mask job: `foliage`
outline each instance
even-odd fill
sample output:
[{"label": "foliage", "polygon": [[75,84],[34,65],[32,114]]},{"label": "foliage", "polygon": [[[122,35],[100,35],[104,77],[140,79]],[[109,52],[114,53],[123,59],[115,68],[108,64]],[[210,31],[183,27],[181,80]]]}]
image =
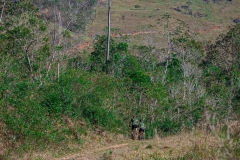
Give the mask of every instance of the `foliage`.
[{"label": "foliage", "polygon": [[141,6],[140,5],[136,5],[133,7],[137,8],[141,8]]},{"label": "foliage", "polygon": [[228,116],[231,112],[238,111],[234,113],[240,114],[236,106],[239,104],[238,93],[240,80],[239,82],[239,56],[240,38],[239,33],[240,29],[240,25],[237,25],[232,28],[230,28],[229,32],[225,34],[220,36],[215,44],[209,44],[208,47],[209,52],[207,52],[207,60],[203,63],[205,63],[204,67],[205,73],[205,83],[207,90],[210,95],[218,97],[219,105],[221,106],[219,112],[219,116],[222,117],[223,115]]},{"label": "foliage", "polygon": [[[7,9],[6,9],[10,15],[6,15],[5,21],[1,25],[0,35],[1,51],[0,51],[2,56],[0,57],[1,65],[0,71],[6,73],[5,76],[9,76],[7,77],[25,79],[27,78],[35,80],[39,80],[38,76],[44,72],[45,68],[46,61],[50,53],[50,47],[48,44],[48,38],[46,34],[46,27],[42,20],[36,17],[35,13],[36,11],[29,1],[26,0],[20,3],[14,3],[10,7],[11,2],[8,2]],[[14,7],[14,13],[11,12]],[[37,44],[41,42],[41,45]],[[22,8],[23,14],[21,11]]]},{"label": "foliage", "polygon": [[170,83],[177,83],[178,81],[182,81],[183,79],[183,74],[181,66],[181,61],[178,59],[174,57],[177,55],[173,55],[173,59],[172,60],[168,66],[167,82]]},{"label": "foliage", "polygon": [[[128,44],[123,42],[118,42],[120,43],[115,42],[111,37],[110,42],[110,54],[109,67],[109,72],[115,74],[116,76],[121,75],[121,63],[124,58],[124,57],[128,51]],[[97,42],[94,45],[94,50],[91,54],[91,71],[95,71],[99,72],[107,70],[106,69],[106,64],[105,60],[107,48],[107,36],[105,35],[101,35],[103,36],[97,36],[96,39]]]},{"label": "foliage", "polygon": [[149,75],[147,75],[144,71],[143,66],[139,63],[135,57],[131,56],[127,56],[124,60],[123,63],[124,65],[123,70],[123,74],[125,77],[129,77],[133,82],[133,83],[138,84],[143,84],[150,83],[150,79]]},{"label": "foliage", "polygon": [[[210,43],[206,44],[196,41],[190,34],[178,34],[171,40],[172,49],[168,59],[159,66],[158,54],[153,54],[154,46],[133,46],[130,50],[127,42],[111,38],[110,51],[109,74],[105,75],[106,65],[105,59],[107,39],[106,35],[96,37],[93,49],[90,55],[85,51],[67,59],[63,45],[58,45],[49,42],[48,28],[38,15],[31,1],[26,0],[21,3],[9,1],[6,6],[6,16],[0,26],[0,59],[1,63],[0,70],[0,121],[5,123],[9,134],[2,134],[8,139],[13,138],[13,143],[23,145],[28,143],[35,145],[43,143],[53,144],[66,143],[70,140],[76,142],[81,140],[81,135],[87,130],[98,128],[112,132],[128,134],[128,123],[132,115],[136,115],[147,124],[146,134],[147,138],[153,137],[155,133],[166,135],[179,133],[183,128],[189,130],[204,122],[211,128],[239,117],[240,91],[240,55],[239,50],[240,42],[239,25],[234,26],[225,34],[220,36],[214,44]],[[51,7],[53,1],[46,1],[44,5],[50,4]],[[62,4],[56,1],[56,5],[61,8]],[[62,36],[69,35],[66,30]],[[202,53],[206,47],[206,56]],[[61,68],[57,68],[59,64],[64,64]],[[78,25],[72,28],[73,30],[78,29]],[[50,71],[51,64],[55,67]],[[232,152],[239,152],[237,148]],[[95,1],[90,1],[92,6]],[[61,75],[57,73],[61,71]],[[78,125],[82,122],[82,126]]]}]

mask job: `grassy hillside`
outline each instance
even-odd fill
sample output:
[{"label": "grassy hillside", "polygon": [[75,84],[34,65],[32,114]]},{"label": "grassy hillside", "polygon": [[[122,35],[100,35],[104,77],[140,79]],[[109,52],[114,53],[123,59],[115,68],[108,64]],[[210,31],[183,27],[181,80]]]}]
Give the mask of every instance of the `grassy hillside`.
[{"label": "grassy hillside", "polygon": [[[239,18],[240,14],[239,8],[240,2],[236,0],[230,1],[222,1],[218,3],[208,2],[208,3],[202,0],[112,0],[112,6],[111,27],[120,29],[120,32],[124,34],[129,33],[133,33],[147,31],[157,31],[153,34],[136,36],[132,36],[131,40],[133,44],[147,44],[147,40],[152,37],[153,41],[153,45],[158,45],[165,42],[164,32],[167,30],[163,28],[167,25],[167,20],[163,18],[165,14],[169,14],[171,17],[169,20],[169,30],[175,30],[181,24],[179,23],[184,23],[187,28],[190,32],[195,32],[200,33],[200,38],[210,40],[214,39],[221,33],[226,30],[229,25],[233,25],[233,19]],[[87,31],[88,35],[93,36],[100,33],[103,28],[107,26],[107,0],[100,0],[96,12],[96,18],[90,26]],[[214,29],[213,30],[212,26],[220,26]]]}]

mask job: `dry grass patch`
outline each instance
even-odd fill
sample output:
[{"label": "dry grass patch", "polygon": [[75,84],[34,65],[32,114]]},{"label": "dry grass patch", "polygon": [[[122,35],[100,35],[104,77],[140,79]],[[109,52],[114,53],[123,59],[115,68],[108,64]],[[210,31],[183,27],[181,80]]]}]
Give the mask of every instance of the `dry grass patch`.
[{"label": "dry grass patch", "polygon": [[74,154],[71,154],[62,158],[57,159],[74,159],[79,160],[84,159],[90,159],[94,160],[101,159],[116,159],[120,160],[137,159],[149,159],[160,158],[173,159],[178,157],[182,157],[192,151],[192,148],[194,148],[201,152],[206,150],[205,149],[213,146],[217,146],[223,143],[219,139],[215,137],[200,131],[196,131],[189,133],[183,133],[180,135],[171,136],[162,138],[161,137],[157,137],[153,139],[149,140],[139,141],[134,141],[125,137],[120,138],[119,137],[117,141],[116,135],[111,134],[107,133],[105,136],[101,136],[90,133],[85,137],[86,143],[82,145],[81,150]]},{"label": "dry grass patch", "polygon": [[0,156],[6,155],[5,154],[6,150],[6,146],[4,142],[4,136],[5,138],[4,134],[6,134],[6,124],[0,121],[0,148],[1,148],[0,152]]},{"label": "dry grass patch", "polygon": [[88,159],[95,160],[104,159],[108,160],[115,159],[119,160],[142,159],[146,160],[157,159],[193,159],[197,157],[204,159],[219,159],[221,156],[226,157],[227,152],[225,148],[230,146],[226,139],[220,138],[217,134],[213,135],[199,130],[193,131],[189,133],[183,133],[176,135],[166,137],[162,137],[156,136],[153,139],[140,141],[136,140],[131,140],[130,138],[120,134],[115,134],[100,130],[101,129],[96,129],[93,131],[87,131],[86,135],[81,135],[81,139],[85,142],[81,144],[72,143],[70,142],[65,145],[65,149],[61,150],[57,150],[51,149],[44,153],[33,153],[27,157],[33,159],[35,158],[49,160],[84,160]]}]

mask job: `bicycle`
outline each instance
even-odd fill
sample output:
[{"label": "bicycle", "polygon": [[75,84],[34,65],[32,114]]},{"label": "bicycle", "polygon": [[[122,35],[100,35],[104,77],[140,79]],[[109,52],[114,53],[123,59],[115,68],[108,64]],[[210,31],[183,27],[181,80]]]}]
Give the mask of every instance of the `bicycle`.
[{"label": "bicycle", "polygon": [[140,131],[138,138],[140,140],[144,140],[145,136],[145,132],[144,131]]},{"label": "bicycle", "polygon": [[135,140],[137,139],[138,135],[138,128],[135,128],[132,133],[132,139]]}]

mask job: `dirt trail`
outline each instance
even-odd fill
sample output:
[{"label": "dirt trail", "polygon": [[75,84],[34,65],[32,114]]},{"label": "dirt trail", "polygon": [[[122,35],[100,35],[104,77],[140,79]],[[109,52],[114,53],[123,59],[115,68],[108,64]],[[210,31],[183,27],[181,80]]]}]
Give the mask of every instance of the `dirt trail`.
[{"label": "dirt trail", "polygon": [[[142,35],[149,34],[157,34],[161,32],[153,31],[144,31],[142,32],[127,33],[123,34],[115,34],[115,33],[110,36],[115,37],[132,36]],[[209,33],[213,31],[220,30],[222,30],[226,28],[227,27],[221,26],[212,26],[212,27],[205,29],[198,29],[192,30],[189,32],[196,33]],[[93,40],[92,42],[87,42],[76,46],[72,49],[68,51],[70,52],[75,51],[80,51],[85,49],[94,43]]]},{"label": "dirt trail", "polygon": [[140,141],[126,140],[119,142],[114,142],[117,144],[106,144],[100,147],[98,145],[89,148],[87,147],[76,153],[64,156],[64,157],[56,158],[53,160],[89,160],[112,159],[122,160],[139,159],[148,159],[149,157],[156,156],[163,158],[172,158],[182,156],[188,152],[194,146],[201,144],[208,145],[212,145],[216,144],[217,140],[207,135],[201,134],[195,135],[192,133],[187,133],[189,134],[184,134],[176,136],[171,136],[164,138],[155,138],[151,140]]},{"label": "dirt trail", "polygon": [[113,150],[119,148],[127,147],[127,146],[131,144],[128,143],[125,143],[121,144],[113,145],[109,146],[100,148],[92,150],[89,150],[82,153],[78,153],[64,157],[55,159],[56,160],[85,160],[89,159],[89,160],[91,159],[92,160],[95,154],[97,154],[97,153],[102,151]]}]

